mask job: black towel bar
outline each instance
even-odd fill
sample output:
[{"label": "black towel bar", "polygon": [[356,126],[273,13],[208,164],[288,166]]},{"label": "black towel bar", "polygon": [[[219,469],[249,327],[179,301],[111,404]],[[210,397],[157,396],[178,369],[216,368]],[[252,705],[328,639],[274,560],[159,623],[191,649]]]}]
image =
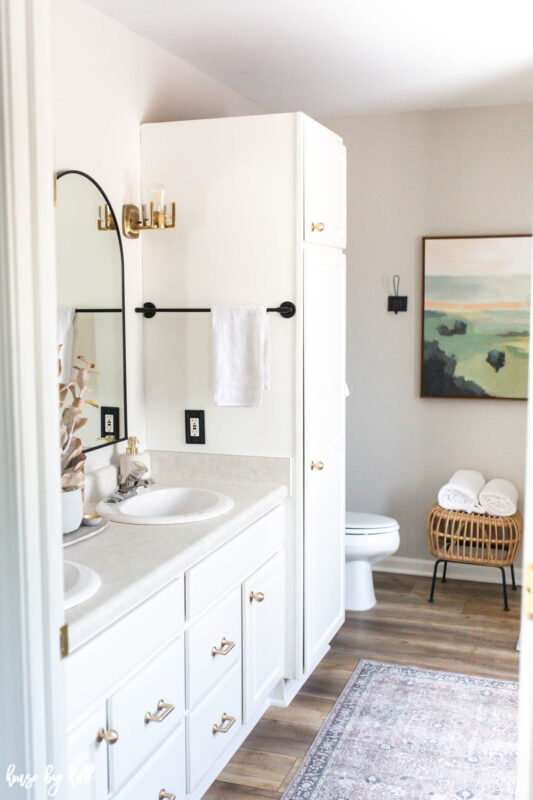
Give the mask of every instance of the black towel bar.
[{"label": "black towel bar", "polygon": [[[157,308],[152,302],[145,302],[142,307],[136,307],[134,312],[143,314],[145,318],[149,319],[154,317],[158,313],[184,313],[188,312],[197,313],[206,313],[211,312],[211,308]],[[290,301],[284,301],[277,307],[266,308],[267,312],[274,312],[278,313],[284,318],[290,318],[294,316],[296,312],[296,306]]]}]

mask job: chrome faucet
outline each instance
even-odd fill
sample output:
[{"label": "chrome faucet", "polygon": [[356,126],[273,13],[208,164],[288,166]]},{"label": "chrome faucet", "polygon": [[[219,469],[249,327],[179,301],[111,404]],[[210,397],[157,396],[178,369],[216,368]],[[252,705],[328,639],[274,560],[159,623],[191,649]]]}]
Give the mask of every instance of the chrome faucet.
[{"label": "chrome faucet", "polygon": [[124,478],[119,475],[119,483],[113,494],[106,498],[105,502],[112,503],[118,503],[128,498],[136,495],[139,488],[147,488],[154,485],[155,481],[151,478],[145,478],[141,477],[149,470],[140,460],[132,463],[129,474]]}]

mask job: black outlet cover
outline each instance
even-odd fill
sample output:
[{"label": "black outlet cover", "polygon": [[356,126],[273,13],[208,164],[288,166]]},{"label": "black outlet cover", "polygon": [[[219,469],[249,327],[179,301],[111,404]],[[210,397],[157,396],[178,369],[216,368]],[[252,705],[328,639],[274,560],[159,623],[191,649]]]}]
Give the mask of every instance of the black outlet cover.
[{"label": "black outlet cover", "polygon": [[109,407],[101,406],[101,438],[112,435],[117,439],[119,438],[119,407]]},{"label": "black outlet cover", "polygon": [[205,444],[205,414],[203,410],[185,410],[185,423],[186,443],[191,444]]}]

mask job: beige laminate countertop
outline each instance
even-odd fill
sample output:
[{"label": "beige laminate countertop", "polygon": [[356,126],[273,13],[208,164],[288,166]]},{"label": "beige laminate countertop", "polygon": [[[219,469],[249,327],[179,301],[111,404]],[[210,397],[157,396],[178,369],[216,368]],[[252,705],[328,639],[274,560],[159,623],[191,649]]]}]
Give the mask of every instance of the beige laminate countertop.
[{"label": "beige laminate countertop", "polygon": [[[164,525],[142,525],[111,522],[103,533],[65,549],[64,554],[65,560],[86,565],[96,571],[102,580],[101,587],[90,599],[66,612],[70,653],[148,598],[172,580],[231,539],[284,501],[288,494],[286,485],[259,483],[231,483],[210,481],[189,481],[180,485],[212,489],[228,495],[233,499],[234,505],[231,511],[219,517],[195,523]],[[157,488],[165,488],[159,482]]]}]

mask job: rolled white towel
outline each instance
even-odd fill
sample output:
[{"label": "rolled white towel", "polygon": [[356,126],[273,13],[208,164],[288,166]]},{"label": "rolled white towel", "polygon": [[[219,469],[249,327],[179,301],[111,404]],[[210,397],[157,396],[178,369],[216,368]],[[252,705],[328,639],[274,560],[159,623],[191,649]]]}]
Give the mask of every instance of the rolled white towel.
[{"label": "rolled white towel", "polygon": [[480,472],[473,470],[458,470],[453,474],[448,482],[439,490],[438,497],[438,502],[440,506],[446,509],[469,512],[481,512],[478,503],[479,494],[485,484],[485,478]]},{"label": "rolled white towel", "polygon": [[479,493],[479,502],[482,512],[494,516],[511,516],[516,512],[519,494],[514,484],[505,479],[498,478],[488,481]]}]

